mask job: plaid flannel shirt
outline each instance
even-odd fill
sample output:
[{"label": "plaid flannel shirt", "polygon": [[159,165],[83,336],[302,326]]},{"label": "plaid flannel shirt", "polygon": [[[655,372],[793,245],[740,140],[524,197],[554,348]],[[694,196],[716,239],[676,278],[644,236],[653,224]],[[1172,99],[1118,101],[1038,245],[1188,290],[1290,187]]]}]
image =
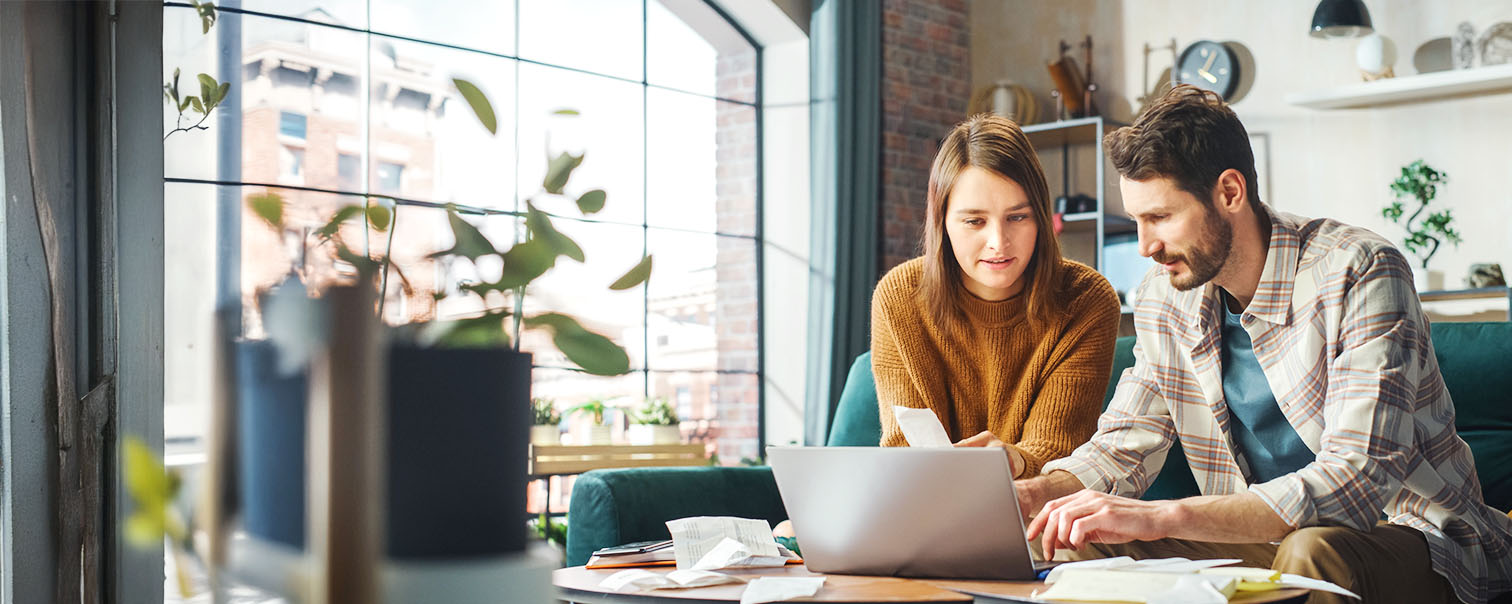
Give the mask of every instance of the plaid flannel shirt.
[{"label": "plaid flannel shirt", "polygon": [[1205,496],[1252,492],[1291,526],[1341,525],[1366,530],[1381,519],[1418,529],[1425,534],[1435,571],[1448,578],[1461,601],[1479,603],[1512,588],[1512,520],[1484,503],[1470,449],[1455,431],[1453,402],[1443,383],[1407,262],[1399,251],[1373,232],[1332,221],[1280,214],[1266,208],[1272,222],[1269,249],[1257,291],[1241,320],[1281,410],[1317,459],[1297,471],[1264,483],[1249,484],[1247,463],[1234,447],[1221,379],[1221,294],[1214,284],[1180,293],[1158,267],[1148,272],[1135,297],[1135,364],[1124,372],[1094,437],[1066,458],[1047,464],[1042,471],[1069,470],[1089,489],[1131,497],[1141,495],[1159,471],[1174,439],[1180,439],[1199,487]]}]

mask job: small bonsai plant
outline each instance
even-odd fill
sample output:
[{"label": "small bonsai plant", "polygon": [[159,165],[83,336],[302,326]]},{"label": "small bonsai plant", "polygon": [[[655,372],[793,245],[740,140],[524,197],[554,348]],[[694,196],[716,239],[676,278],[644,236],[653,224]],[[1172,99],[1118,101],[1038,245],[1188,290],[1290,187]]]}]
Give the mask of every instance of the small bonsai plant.
[{"label": "small bonsai plant", "polygon": [[640,408],[634,412],[631,419],[633,423],[642,425],[675,426],[679,424],[679,419],[675,408],[664,397],[648,398]]},{"label": "small bonsai plant", "polygon": [[[1429,166],[1420,158],[1401,169],[1401,175],[1391,183],[1390,188],[1396,198],[1382,210],[1382,215],[1389,220],[1404,227],[1408,234],[1403,241],[1405,249],[1419,258],[1421,267],[1425,269],[1444,241],[1458,245],[1461,241],[1460,235],[1451,225],[1453,218],[1450,210],[1445,209],[1423,215],[1436,195],[1438,187],[1447,183],[1448,175]],[[1415,201],[1415,210],[1403,220],[1407,210],[1403,200]]]}]

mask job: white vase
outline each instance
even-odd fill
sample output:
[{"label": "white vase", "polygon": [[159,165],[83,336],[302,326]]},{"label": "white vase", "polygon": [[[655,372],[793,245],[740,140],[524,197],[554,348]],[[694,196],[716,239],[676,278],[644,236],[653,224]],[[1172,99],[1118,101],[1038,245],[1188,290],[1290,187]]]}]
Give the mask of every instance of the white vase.
[{"label": "white vase", "polygon": [[645,445],[678,444],[682,441],[679,427],[675,425],[661,425],[631,424],[627,432],[627,438],[632,445]]},{"label": "white vase", "polygon": [[530,443],[534,445],[560,445],[560,430],[558,425],[532,425],[530,433]]},{"label": "white vase", "polygon": [[589,445],[608,445],[612,444],[612,430],[610,426],[604,425],[593,425],[588,428],[587,437]]},{"label": "white vase", "polygon": [[1418,292],[1443,290],[1445,286],[1445,277],[1442,271],[1434,269],[1426,269],[1419,266],[1413,266],[1413,272],[1414,286]]}]

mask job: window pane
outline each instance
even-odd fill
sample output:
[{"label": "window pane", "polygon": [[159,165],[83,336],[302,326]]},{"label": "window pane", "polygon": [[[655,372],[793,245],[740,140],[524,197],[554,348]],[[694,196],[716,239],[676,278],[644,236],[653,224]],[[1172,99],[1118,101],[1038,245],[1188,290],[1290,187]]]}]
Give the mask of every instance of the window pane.
[{"label": "window pane", "polygon": [[[573,173],[566,192],[574,196],[593,189],[602,189],[609,193],[605,209],[591,217],[596,220],[641,224],[644,217],[643,86],[537,65],[521,64],[520,71],[519,169],[521,198],[538,197],[546,170],[548,153],[570,152],[586,154],[583,163]],[[554,111],[563,108],[576,109],[581,115],[573,116],[554,115]]]},{"label": "window pane", "polygon": [[239,0],[240,9],[298,18],[317,22],[340,25],[357,29],[367,29],[368,0]]},{"label": "window pane", "polygon": [[519,54],[521,58],[637,81],[642,80],[643,34],[642,2],[634,0],[519,0],[520,29]]},{"label": "window pane", "polygon": [[596,376],[577,371],[537,367],[532,372],[531,394],[533,398],[548,398],[554,401],[557,409],[563,412],[563,422],[566,427],[565,444],[588,444],[588,429],[592,424],[592,419],[587,413],[569,413],[568,409],[594,399],[603,400],[612,407],[603,420],[610,425],[616,442],[624,442],[624,429],[627,423],[625,410],[637,404],[645,391],[645,373],[635,370],[625,375],[609,377]]},{"label": "window pane", "polygon": [[756,137],[755,110],[750,107],[677,92],[651,89],[647,93],[647,129],[657,134],[648,140],[647,161],[648,223],[653,226],[753,236],[756,222]]},{"label": "window pane", "polygon": [[651,0],[647,5],[647,83],[710,96],[745,101],[755,101],[755,50],[734,28],[703,0]]},{"label": "window pane", "polygon": [[372,30],[376,32],[481,50],[511,56],[515,55],[515,3],[511,0],[449,0],[442,5],[423,0],[371,0]]},{"label": "window pane", "polygon": [[[513,209],[514,178],[514,61],[476,53],[406,41],[378,38],[372,43],[371,148],[373,167],[373,191],[407,198],[493,208]],[[479,87],[492,104],[498,126],[498,134],[490,134],[455,88],[453,78],[463,78]]]},{"label": "window pane", "polygon": [[648,240],[655,264],[647,298],[650,369],[658,370],[756,370],[756,298],[755,241],[750,239],[650,229]]},{"label": "window pane", "polygon": [[759,405],[758,380],[755,374],[703,372],[674,372],[652,371],[649,375],[650,397],[663,397],[677,406],[684,436],[690,442],[706,442],[710,454],[717,454],[720,465],[737,465],[743,460],[759,459],[758,438]]},{"label": "window pane", "polygon": [[[200,35],[200,24],[192,9],[165,8],[165,71],[181,68],[180,95],[199,95],[197,73],[219,74],[217,54],[218,37],[240,23],[243,39],[240,50],[241,75],[229,82],[228,100],[203,123],[208,129],[176,132],[164,142],[165,175],[172,177],[266,183],[281,182],[280,175],[289,173],[294,148],[304,151],[298,168],[305,186],[335,189],[340,187],[337,154],[362,154],[366,146],[362,129],[361,82],[366,55],[364,35],[322,26],[223,12],[209,36]],[[176,111],[166,110],[166,125],[196,123],[192,110],[181,119]],[[229,164],[240,173],[223,171],[217,162],[222,155],[240,159]],[[241,107],[239,119],[224,112]],[[289,147],[287,155],[279,147]]]},{"label": "window pane", "polygon": [[[643,228],[566,220],[554,220],[555,228],[573,239],[584,250],[585,264],[564,257],[558,258],[555,267],[530,285],[524,305],[527,316],[545,312],[561,312],[576,318],[582,325],[627,348],[632,368],[644,367],[643,349],[640,344],[644,336],[644,290],[639,287],[617,291],[607,287],[638,262],[642,254]],[[534,364],[541,366],[564,367],[572,366],[550,341],[550,333],[542,331],[528,331],[521,337],[521,349],[535,354]],[[548,212],[556,208],[542,207]]]}]

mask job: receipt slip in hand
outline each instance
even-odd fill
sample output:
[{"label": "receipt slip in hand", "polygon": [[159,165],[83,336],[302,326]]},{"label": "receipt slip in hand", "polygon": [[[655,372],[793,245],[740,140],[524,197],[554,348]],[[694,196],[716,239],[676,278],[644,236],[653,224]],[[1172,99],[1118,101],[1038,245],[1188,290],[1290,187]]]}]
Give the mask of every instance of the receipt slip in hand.
[{"label": "receipt slip in hand", "polygon": [[954,445],[940,421],[933,411],[926,409],[918,409],[897,405],[893,405],[895,417],[906,440],[911,447],[950,447]]}]

